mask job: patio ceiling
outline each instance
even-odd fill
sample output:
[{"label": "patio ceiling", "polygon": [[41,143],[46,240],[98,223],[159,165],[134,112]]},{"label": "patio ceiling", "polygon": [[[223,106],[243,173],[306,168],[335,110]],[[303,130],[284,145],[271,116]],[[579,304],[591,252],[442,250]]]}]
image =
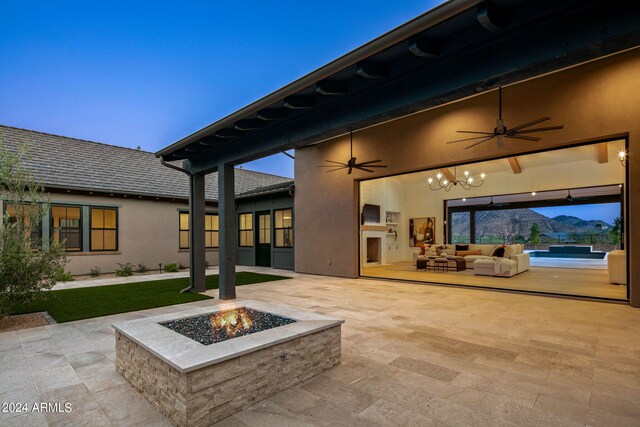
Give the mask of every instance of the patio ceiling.
[{"label": "patio ceiling", "polygon": [[523,80],[640,45],[640,6],[630,2],[526,0],[498,0],[489,2],[474,0],[451,0],[224,118],[155,153],[165,161],[186,160],[185,167],[194,173],[214,172],[221,163],[239,164],[286,150],[316,143],[356,130],[470,96],[489,89]]}]

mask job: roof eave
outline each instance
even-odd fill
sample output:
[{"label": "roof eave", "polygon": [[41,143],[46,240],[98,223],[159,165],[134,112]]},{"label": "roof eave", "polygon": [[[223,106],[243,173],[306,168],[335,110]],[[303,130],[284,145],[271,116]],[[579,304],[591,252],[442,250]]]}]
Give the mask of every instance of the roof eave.
[{"label": "roof eave", "polygon": [[163,157],[172,153],[217,131],[233,124],[237,121],[261,110],[300,91],[313,84],[330,77],[341,71],[358,63],[406,39],[415,34],[426,30],[483,2],[485,0],[450,0],[401,25],[325,65],[231,114],[166,147],[155,153],[155,157]]}]

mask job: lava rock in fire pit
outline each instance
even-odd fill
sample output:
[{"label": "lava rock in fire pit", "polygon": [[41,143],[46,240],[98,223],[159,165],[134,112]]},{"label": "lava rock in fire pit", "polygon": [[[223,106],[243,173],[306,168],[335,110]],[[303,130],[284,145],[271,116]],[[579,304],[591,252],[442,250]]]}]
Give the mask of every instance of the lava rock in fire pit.
[{"label": "lava rock in fire pit", "polygon": [[280,316],[244,307],[209,314],[160,323],[161,325],[181,334],[204,345],[208,345],[234,338],[274,328],[296,322],[295,320]]}]

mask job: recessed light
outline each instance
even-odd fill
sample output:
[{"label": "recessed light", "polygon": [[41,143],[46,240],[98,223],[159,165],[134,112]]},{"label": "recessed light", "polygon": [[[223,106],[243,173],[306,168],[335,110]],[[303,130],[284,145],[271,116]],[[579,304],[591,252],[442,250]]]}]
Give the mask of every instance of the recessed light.
[{"label": "recessed light", "polygon": [[464,198],[462,200],[463,202],[467,202],[465,201],[468,199]]},{"label": "recessed light", "polygon": [[533,196],[536,196],[537,193],[534,191],[535,192],[531,192],[532,197]]}]

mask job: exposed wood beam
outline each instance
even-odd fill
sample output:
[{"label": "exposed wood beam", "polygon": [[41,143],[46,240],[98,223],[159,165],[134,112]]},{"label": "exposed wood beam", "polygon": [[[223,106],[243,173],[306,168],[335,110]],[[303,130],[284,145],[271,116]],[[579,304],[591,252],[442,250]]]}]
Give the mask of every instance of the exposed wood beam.
[{"label": "exposed wood beam", "polygon": [[343,95],[348,93],[348,88],[346,82],[340,81],[332,81],[328,80],[317,83],[315,89],[318,94],[325,95]]},{"label": "exposed wood beam", "polygon": [[486,30],[493,33],[498,33],[502,32],[506,24],[506,20],[502,14],[493,7],[489,6],[488,1],[478,6],[477,20],[482,27]]},{"label": "exposed wood beam", "polygon": [[507,159],[510,166],[514,174],[518,174],[522,173],[522,169],[516,157],[511,157]]},{"label": "exposed wood beam", "polygon": [[284,107],[291,109],[306,109],[311,108],[315,106],[315,99],[311,96],[292,96],[285,99],[284,102]]},{"label": "exposed wood beam", "polygon": [[439,55],[439,47],[435,41],[426,39],[422,37],[415,37],[410,40],[408,50],[414,55],[420,57],[429,58],[433,58]]},{"label": "exposed wood beam", "polygon": [[261,110],[257,113],[257,117],[262,120],[269,121],[274,120],[278,120],[283,119],[287,117],[287,111],[284,109],[279,109],[273,108],[275,109],[267,109]]},{"label": "exposed wood beam", "polygon": [[224,139],[238,137],[243,135],[244,134],[236,129],[232,129],[226,128],[220,130],[216,132],[216,136],[220,138],[226,138]]},{"label": "exposed wood beam", "polygon": [[442,168],[444,169],[440,169],[441,172],[448,181],[453,182],[455,181],[456,177],[452,174],[450,170],[446,168]]},{"label": "exposed wood beam", "polygon": [[212,146],[220,143],[224,141],[218,137],[214,135],[210,135],[203,138],[199,141],[199,144],[205,146]]},{"label": "exposed wood beam", "polygon": [[360,76],[364,78],[370,79],[383,78],[387,76],[387,69],[385,65],[380,63],[377,63],[369,61],[364,61],[366,62],[359,63],[356,68],[356,73]]},{"label": "exposed wood beam", "polygon": [[257,129],[264,127],[264,121],[257,119],[244,119],[244,120],[237,121],[235,125],[235,129],[242,131],[245,131]]},{"label": "exposed wood beam", "polygon": [[597,145],[597,147],[598,163],[602,164],[608,162],[608,144],[606,143],[601,143]]}]

